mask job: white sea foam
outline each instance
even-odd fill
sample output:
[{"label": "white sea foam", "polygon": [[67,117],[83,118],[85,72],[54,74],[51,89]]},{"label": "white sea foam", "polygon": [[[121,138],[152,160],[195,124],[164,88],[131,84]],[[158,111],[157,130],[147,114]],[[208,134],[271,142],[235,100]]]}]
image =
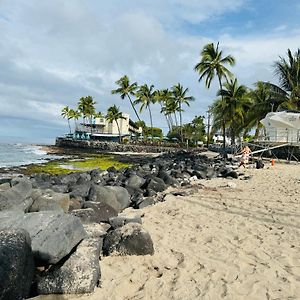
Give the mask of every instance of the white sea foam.
[{"label": "white sea foam", "polygon": [[32,153],[36,155],[41,156],[47,155],[47,152],[43,150],[42,151],[42,147],[34,145],[29,145],[24,148],[24,151],[28,153]]},{"label": "white sea foam", "polygon": [[41,163],[45,162],[50,159],[59,158],[58,156],[48,155],[46,151],[43,150],[41,146],[24,144],[19,143],[13,144],[6,144],[0,143],[0,167],[9,167],[25,165],[33,163]]}]

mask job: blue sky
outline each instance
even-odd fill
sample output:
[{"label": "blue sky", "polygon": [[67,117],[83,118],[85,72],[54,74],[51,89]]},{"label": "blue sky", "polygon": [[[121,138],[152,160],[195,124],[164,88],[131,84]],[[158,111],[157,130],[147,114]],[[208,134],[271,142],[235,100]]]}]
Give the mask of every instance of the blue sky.
[{"label": "blue sky", "polygon": [[[192,69],[199,59],[199,52],[206,43],[219,41],[224,54],[232,54],[236,59],[236,66],[231,69],[240,83],[252,87],[254,82],[260,80],[276,82],[272,66],[279,56],[284,56],[288,48],[294,51],[300,46],[300,2],[295,0],[278,1],[256,0],[114,0],[109,1],[89,0],[51,0],[46,1],[34,0],[0,0],[0,105],[0,142],[7,140],[42,142],[53,142],[55,136],[67,132],[67,122],[60,117],[60,109],[66,105],[74,107],[81,96],[91,95],[96,99],[98,111],[105,112],[110,105],[117,104],[123,112],[133,113],[127,101],[123,101],[116,95],[111,95],[110,91],[115,87],[114,82],[126,73],[133,82],[154,84],[156,88],[170,87],[178,82],[189,88],[196,100],[184,113],[184,122],[190,121],[195,115],[203,115],[215,98],[217,87],[214,83],[209,91],[197,80],[198,76]],[[160,107],[154,107],[155,125],[166,129],[164,118],[160,116]],[[148,123],[148,115],[143,112],[143,117]]]}]

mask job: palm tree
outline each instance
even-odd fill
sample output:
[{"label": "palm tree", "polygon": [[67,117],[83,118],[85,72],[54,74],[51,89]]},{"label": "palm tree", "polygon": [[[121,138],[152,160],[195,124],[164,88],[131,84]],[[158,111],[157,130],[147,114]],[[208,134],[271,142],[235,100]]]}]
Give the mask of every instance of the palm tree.
[{"label": "palm tree", "polygon": [[245,117],[246,117],[245,124],[245,133],[255,127],[255,133],[254,137],[257,138],[260,130],[263,126],[259,121],[264,118],[268,112],[277,110],[282,108],[287,109],[291,109],[294,107],[289,100],[289,96],[284,90],[277,86],[268,82],[257,81],[254,85],[255,89],[250,91],[249,96],[251,100],[251,106]]},{"label": "palm tree", "polygon": [[72,109],[71,108],[69,112],[70,118],[70,119],[74,119],[75,130],[77,130],[77,120],[80,118],[81,114],[79,111]]},{"label": "palm tree", "polygon": [[95,113],[95,105],[96,103],[93,98],[94,97],[88,96],[84,97],[81,97],[78,102],[78,110],[82,115],[84,119],[84,123],[85,123],[85,119],[86,117],[89,121],[89,123],[92,133],[92,125],[93,117]]},{"label": "palm tree", "polygon": [[171,130],[173,130],[174,124],[172,116],[174,117],[175,122],[175,126],[178,127],[178,124],[176,112],[180,111],[179,110],[178,104],[175,99],[172,93],[172,97],[166,99],[166,100],[161,110],[168,118],[171,126]]},{"label": "palm tree", "polygon": [[279,60],[275,62],[274,66],[275,68],[275,74],[279,77],[280,87],[285,91],[289,93],[290,98],[290,102],[295,104],[296,108],[300,109],[300,49],[298,49],[293,55],[290,49],[288,49],[287,54],[288,58],[279,57]]},{"label": "palm tree", "polygon": [[114,106],[109,107],[107,112],[106,119],[107,119],[109,123],[113,123],[115,121],[117,125],[119,136],[119,140],[120,144],[122,142],[121,138],[121,134],[120,127],[118,121],[120,119],[125,119],[125,117],[123,117],[122,113],[116,105],[112,105]]},{"label": "palm tree", "polygon": [[[231,72],[224,66],[227,65],[233,66],[235,63],[235,59],[230,55],[223,57],[223,52],[219,48],[219,43],[218,41],[216,48],[213,42],[204,46],[201,52],[201,58],[200,62],[195,65],[194,70],[198,72],[200,76],[199,81],[205,78],[205,85],[209,90],[211,83],[215,76],[217,76],[220,90],[222,89],[222,79],[225,77],[226,81],[233,76]],[[223,147],[225,151],[225,120],[222,127],[223,131]]]},{"label": "palm tree", "polygon": [[70,110],[69,106],[65,106],[61,111],[61,115],[63,118],[67,118],[69,129],[70,135],[71,133],[70,118],[71,120]]},{"label": "palm tree", "polygon": [[184,89],[182,85],[179,82],[178,84],[173,86],[172,89],[173,94],[176,102],[178,106],[178,108],[180,119],[180,128],[181,142],[183,142],[182,123],[182,114],[183,108],[182,110],[182,105],[185,104],[189,106],[189,102],[194,100],[194,97],[186,95],[188,91],[188,88]]},{"label": "palm tree", "polygon": [[138,87],[136,82],[130,84],[129,79],[127,75],[122,76],[119,80],[115,82],[119,87],[116,89],[111,91],[112,94],[120,94],[122,100],[123,99],[126,97],[128,98],[133,109],[138,120],[139,121],[141,121],[139,116],[137,112],[130,96],[134,96],[136,91]]},{"label": "palm tree", "polygon": [[168,102],[172,99],[174,99],[173,94],[169,89],[164,89],[160,90],[156,90],[154,93],[154,96],[155,102],[160,104],[161,108],[161,113],[163,113],[166,119],[166,121],[170,132],[172,129],[172,123],[171,123],[169,114],[167,112],[166,106]]},{"label": "palm tree", "polygon": [[223,124],[227,125],[229,128],[231,139],[231,144],[235,144],[235,138],[238,132],[243,128],[246,111],[250,106],[250,100],[248,96],[248,91],[246,86],[242,85],[238,85],[237,78],[229,81],[224,84],[222,89],[218,91],[217,95],[222,97],[221,100],[220,108],[222,108],[223,120]]},{"label": "palm tree", "polygon": [[151,130],[152,138],[153,140],[153,124],[152,115],[150,107],[150,104],[155,102],[153,89],[154,87],[152,84],[150,87],[146,84],[143,84],[135,94],[137,99],[134,102],[135,105],[140,105],[140,111],[141,113],[144,108],[148,109],[149,114],[150,118]]},{"label": "palm tree", "polygon": [[83,124],[85,125],[86,114],[85,111],[85,97],[81,97],[78,102],[78,109],[77,109],[81,115],[83,119]]}]

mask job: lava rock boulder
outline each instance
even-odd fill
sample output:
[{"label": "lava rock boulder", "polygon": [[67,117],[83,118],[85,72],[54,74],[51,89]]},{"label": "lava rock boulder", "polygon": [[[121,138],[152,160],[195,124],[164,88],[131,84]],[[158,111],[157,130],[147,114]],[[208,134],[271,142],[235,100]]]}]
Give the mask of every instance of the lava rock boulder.
[{"label": "lava rock boulder", "polygon": [[33,255],[31,249],[31,241],[28,233],[24,230],[9,230],[0,231],[0,299],[3,300],[9,299],[20,300],[27,297],[29,293],[32,282],[34,271],[34,264]]},{"label": "lava rock boulder", "polygon": [[153,256],[154,252],[153,242],[150,235],[140,224],[136,223],[129,223],[121,227],[111,231],[107,234],[104,240],[103,247],[103,251],[104,255],[109,255],[113,254],[122,255],[145,255],[149,254]]},{"label": "lava rock boulder", "polygon": [[77,247],[74,253],[71,254],[69,258],[52,267],[39,277],[37,281],[37,290],[38,294],[80,294],[93,292],[95,288],[98,284],[101,276],[99,261],[100,252],[101,250],[102,240],[95,238],[86,238]]}]

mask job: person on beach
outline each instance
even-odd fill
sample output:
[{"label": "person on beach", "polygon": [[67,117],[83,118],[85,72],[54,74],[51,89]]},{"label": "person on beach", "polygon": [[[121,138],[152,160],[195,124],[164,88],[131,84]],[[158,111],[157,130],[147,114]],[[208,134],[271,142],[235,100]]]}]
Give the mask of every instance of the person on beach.
[{"label": "person on beach", "polygon": [[249,158],[251,153],[251,149],[247,146],[245,146],[242,150],[240,154],[242,155],[241,158],[240,162],[239,167],[242,166],[245,168],[245,165],[249,162]]}]

